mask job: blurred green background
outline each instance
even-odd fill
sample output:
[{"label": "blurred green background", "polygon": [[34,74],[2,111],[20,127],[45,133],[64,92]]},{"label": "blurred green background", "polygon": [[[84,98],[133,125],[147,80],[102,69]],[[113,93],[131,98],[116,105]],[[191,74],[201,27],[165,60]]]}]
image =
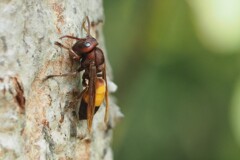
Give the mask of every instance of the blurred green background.
[{"label": "blurred green background", "polygon": [[124,0],[118,1],[104,0],[106,20],[104,28],[107,51],[114,73],[114,80],[119,88],[115,95],[125,117],[118,125],[115,130],[113,141],[114,156],[115,160],[217,160],[240,160],[240,53],[240,0]]}]

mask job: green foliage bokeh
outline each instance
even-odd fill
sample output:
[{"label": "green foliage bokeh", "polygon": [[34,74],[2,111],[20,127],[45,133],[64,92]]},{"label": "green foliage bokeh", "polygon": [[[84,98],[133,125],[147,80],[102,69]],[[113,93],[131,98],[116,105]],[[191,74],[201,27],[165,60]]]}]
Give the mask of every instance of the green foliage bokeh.
[{"label": "green foliage bokeh", "polygon": [[115,129],[113,145],[115,160],[190,160],[240,160],[240,146],[237,142],[236,136],[232,122],[232,113],[231,111],[232,99],[236,90],[236,86],[239,76],[240,67],[238,50],[228,52],[232,53],[220,54],[204,46],[197,36],[197,30],[194,22],[195,18],[188,3],[180,0],[129,0],[115,1],[105,0],[104,4],[106,19],[104,27],[105,37],[108,54],[114,73],[114,80],[117,84],[119,88],[115,95],[118,99],[118,103],[125,116]]}]

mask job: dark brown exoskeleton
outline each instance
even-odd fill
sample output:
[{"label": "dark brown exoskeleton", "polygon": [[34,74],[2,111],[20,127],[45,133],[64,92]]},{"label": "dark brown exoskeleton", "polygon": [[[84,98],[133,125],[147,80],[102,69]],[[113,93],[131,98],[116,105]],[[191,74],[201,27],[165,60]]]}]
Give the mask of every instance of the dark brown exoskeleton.
[{"label": "dark brown exoskeleton", "polygon": [[[87,16],[83,23],[83,27],[87,34],[86,38],[78,38],[73,36],[67,35],[60,37],[60,39],[67,38],[76,40],[76,42],[71,49],[58,42],[55,42],[55,45],[68,50],[70,55],[73,59],[79,61],[80,65],[76,72],[63,74],[59,75],[50,75],[46,77],[49,78],[56,76],[63,76],[74,75],[79,72],[84,71],[82,78],[82,84],[85,88],[80,94],[79,98],[81,98],[81,102],[79,112],[79,116],[80,120],[87,119],[88,125],[88,130],[91,131],[92,123],[94,114],[95,114],[105,99],[106,104],[105,115],[104,119],[106,124],[108,117],[108,91],[107,87],[106,68],[104,55],[101,49],[97,47],[98,43],[97,40],[90,35],[90,22]],[[88,26],[86,30],[85,23],[87,20]]]}]

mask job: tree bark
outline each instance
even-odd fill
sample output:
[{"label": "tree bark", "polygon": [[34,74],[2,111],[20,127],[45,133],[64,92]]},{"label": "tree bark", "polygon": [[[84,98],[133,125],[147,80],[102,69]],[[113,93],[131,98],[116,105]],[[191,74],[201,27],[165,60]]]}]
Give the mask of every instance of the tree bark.
[{"label": "tree bark", "polygon": [[[118,108],[110,97],[109,124],[104,124],[104,116],[105,106],[103,105],[94,117],[92,133],[88,134],[86,120],[79,121],[77,115],[80,100],[75,98],[81,90],[81,75],[69,77],[57,77],[44,81],[42,80],[48,75],[72,72],[76,70],[78,63],[72,60],[69,56],[66,50],[59,48],[53,44],[59,37],[67,34],[76,36],[81,38],[85,36],[85,32],[82,28],[83,19],[88,16],[91,22],[91,33],[99,42],[99,47],[106,53],[103,40],[102,27],[104,19],[102,1],[100,0],[75,0],[69,1],[45,0],[41,1],[27,0],[4,0],[0,2],[0,107],[0,150],[0,159],[56,159],[63,160],[67,159],[82,160],[99,160],[103,159],[108,160],[112,160],[112,152],[110,147],[110,143],[112,135],[112,129],[117,121],[122,115]],[[111,81],[111,74],[109,74],[109,91],[112,92],[116,90],[116,86]],[[62,42],[71,46],[74,42],[74,40],[67,40]],[[106,71],[111,72],[109,64]]]}]

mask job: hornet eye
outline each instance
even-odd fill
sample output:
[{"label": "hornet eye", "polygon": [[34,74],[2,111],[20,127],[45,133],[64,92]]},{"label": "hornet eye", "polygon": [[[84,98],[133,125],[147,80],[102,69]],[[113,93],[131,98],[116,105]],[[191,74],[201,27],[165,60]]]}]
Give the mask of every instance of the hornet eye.
[{"label": "hornet eye", "polygon": [[89,42],[85,42],[83,44],[85,47],[89,47],[91,44]]}]

